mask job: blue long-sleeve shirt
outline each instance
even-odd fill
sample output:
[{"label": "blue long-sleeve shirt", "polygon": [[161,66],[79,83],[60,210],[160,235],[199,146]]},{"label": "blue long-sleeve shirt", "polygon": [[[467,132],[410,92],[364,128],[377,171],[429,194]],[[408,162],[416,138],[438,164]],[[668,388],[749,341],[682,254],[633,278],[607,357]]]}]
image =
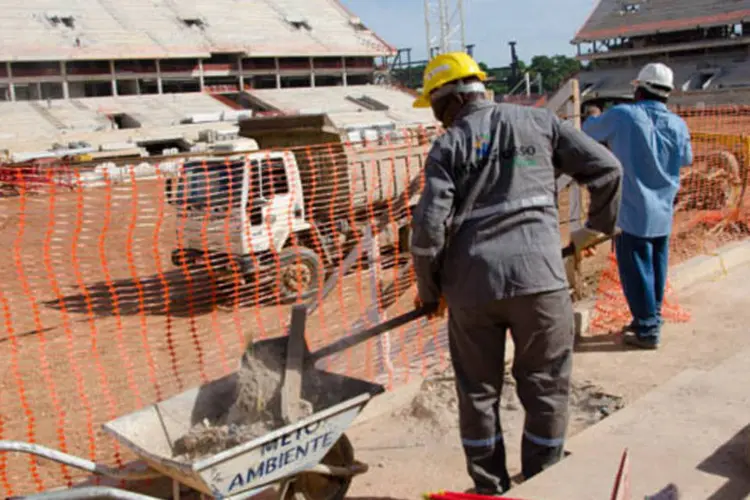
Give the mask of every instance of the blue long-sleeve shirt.
[{"label": "blue long-sleeve shirt", "polygon": [[657,101],[642,101],[632,104],[623,104],[612,107],[598,117],[590,117],[583,124],[583,130],[594,139],[607,145],[623,166],[622,200],[618,218],[618,227],[623,231],[635,236],[647,238],[665,236],[671,234],[673,215],[673,204],[680,185],[679,175],[681,167],[692,165],[693,156],[689,130],[684,120],[670,111],[665,104]]}]

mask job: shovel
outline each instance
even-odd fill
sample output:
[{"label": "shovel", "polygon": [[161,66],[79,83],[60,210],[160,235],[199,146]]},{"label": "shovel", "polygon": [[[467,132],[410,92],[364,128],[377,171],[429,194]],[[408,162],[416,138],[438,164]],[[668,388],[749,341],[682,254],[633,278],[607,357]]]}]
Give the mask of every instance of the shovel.
[{"label": "shovel", "polygon": [[[403,326],[426,316],[434,310],[434,306],[418,308],[333,343],[314,352],[310,351],[305,338],[305,329],[308,307],[302,303],[292,307],[289,332],[288,336],[254,342],[246,352],[244,356],[252,356],[257,359],[270,361],[269,366],[278,365],[282,360],[283,371],[280,398],[280,416],[288,424],[295,422],[301,418],[301,407],[300,402],[303,373],[320,360],[331,355],[339,353],[389,331]],[[572,243],[562,249],[563,259],[575,255],[575,249]],[[592,246],[611,240],[612,236],[606,236],[594,242]]]}]

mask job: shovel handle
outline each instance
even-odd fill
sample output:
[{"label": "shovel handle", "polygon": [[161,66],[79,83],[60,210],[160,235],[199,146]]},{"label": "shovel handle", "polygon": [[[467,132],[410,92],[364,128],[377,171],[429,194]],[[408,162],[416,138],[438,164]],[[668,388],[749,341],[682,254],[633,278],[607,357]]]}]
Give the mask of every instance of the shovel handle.
[{"label": "shovel handle", "polygon": [[[602,236],[591,243],[587,248],[590,248],[611,240],[621,233],[618,229],[614,234]],[[573,256],[575,253],[575,247],[572,242],[562,249],[562,257],[567,258]]]},{"label": "shovel handle", "polygon": [[[305,363],[313,364],[326,357],[340,352],[373,338],[426,316],[434,310],[436,306],[428,307],[423,306],[379,324],[371,328],[367,329],[345,338],[339,340],[310,354]],[[575,254],[575,246],[571,243],[562,249],[562,257],[566,258]],[[613,238],[616,235],[608,235],[593,242],[592,246],[600,244]]]},{"label": "shovel handle", "polygon": [[423,317],[433,311],[429,308],[425,307],[420,307],[402,315],[395,317],[377,325],[335,342],[312,353],[308,358],[307,363],[312,364],[325,357],[338,353],[389,331],[407,324]]}]

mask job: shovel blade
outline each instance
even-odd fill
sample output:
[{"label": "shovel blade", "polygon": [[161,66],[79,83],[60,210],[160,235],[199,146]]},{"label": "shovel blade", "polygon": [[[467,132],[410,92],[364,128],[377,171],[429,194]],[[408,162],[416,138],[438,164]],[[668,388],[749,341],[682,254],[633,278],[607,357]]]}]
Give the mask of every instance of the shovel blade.
[{"label": "shovel blade", "polygon": [[297,421],[301,418],[301,402],[302,374],[306,358],[309,354],[305,337],[305,328],[307,309],[305,305],[295,305],[292,309],[290,326],[287,345],[285,370],[281,394],[281,417],[288,425]]}]

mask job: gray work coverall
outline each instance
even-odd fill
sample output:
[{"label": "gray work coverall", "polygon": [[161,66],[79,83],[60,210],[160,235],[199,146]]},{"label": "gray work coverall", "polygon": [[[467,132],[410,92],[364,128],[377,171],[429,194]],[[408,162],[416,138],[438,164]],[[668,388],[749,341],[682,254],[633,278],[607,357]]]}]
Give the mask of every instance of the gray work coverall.
[{"label": "gray work coverall", "polygon": [[[510,330],[515,347],[513,374],[526,416],[522,447],[523,474],[527,479],[561,459],[567,423],[574,334],[573,310],[562,257],[555,184],[555,168],[587,187],[591,196],[587,227],[608,234],[614,233],[619,204],[622,169],[617,159],[604,147],[545,109],[480,101],[466,104],[451,127],[433,144],[425,168],[425,187],[412,219],[412,252],[420,299],[425,304],[435,304],[443,294],[449,309],[449,342],[459,401],[460,432],[469,472],[479,492],[500,493],[510,488],[500,421],[499,406],[503,380],[506,331]],[[451,230],[454,217],[463,211],[468,214],[452,235]],[[462,207],[473,188],[477,189],[472,207]],[[488,169],[483,186],[475,186],[483,169]]]}]

